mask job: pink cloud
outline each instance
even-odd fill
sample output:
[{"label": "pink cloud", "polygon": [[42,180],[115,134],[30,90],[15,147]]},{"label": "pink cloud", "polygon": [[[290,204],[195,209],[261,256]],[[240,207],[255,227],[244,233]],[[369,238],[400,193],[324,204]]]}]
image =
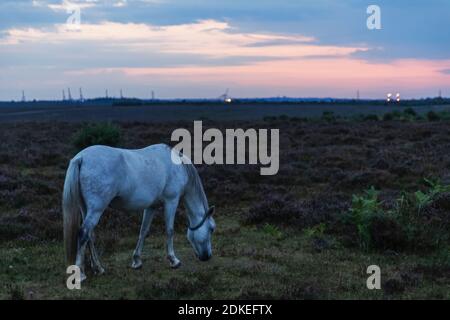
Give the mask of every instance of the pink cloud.
[{"label": "pink cloud", "polygon": [[[411,95],[421,90],[436,91],[440,88],[450,87],[450,74],[445,74],[442,70],[450,69],[450,60],[422,60],[402,59],[389,62],[378,62],[374,63],[353,57],[354,53],[371,49],[364,46],[343,46],[321,45],[313,38],[300,35],[289,35],[265,33],[251,33],[241,32],[226,22],[210,20],[206,20],[188,24],[161,27],[143,24],[126,24],[107,22],[100,24],[83,24],[81,30],[77,32],[67,30],[64,25],[57,25],[52,29],[12,29],[7,32],[7,36],[0,41],[0,50],[6,50],[10,52],[35,52],[37,48],[48,48],[47,56],[66,54],[70,57],[74,46],[79,45],[92,61],[91,65],[104,61],[104,55],[110,53],[122,59],[116,63],[126,67],[96,68],[71,68],[55,67],[67,81],[79,81],[85,83],[83,79],[124,79],[131,84],[158,83],[162,86],[171,86],[175,83],[192,87],[213,86],[232,86],[241,94],[275,95],[279,94],[294,95],[351,96],[359,89],[371,97],[380,97],[387,91],[401,91]],[[158,54],[162,57],[173,54],[198,56],[204,59],[233,58],[248,57],[241,65],[225,66],[213,66],[205,65],[200,62],[176,66],[151,68],[145,67],[127,67],[127,56],[131,53],[140,53],[144,58],[147,53]],[[36,60],[37,68],[41,66]]]},{"label": "pink cloud", "polygon": [[371,93],[371,97],[382,96],[386,91],[397,90],[412,94],[413,90],[450,86],[450,76],[441,72],[443,68],[450,67],[450,60],[442,61],[416,60],[398,60],[388,63],[370,63],[365,60],[346,58],[314,59],[282,60],[261,62],[240,66],[200,67],[196,66],[169,68],[129,68],[91,69],[78,72],[80,74],[98,75],[108,73],[121,74],[131,80],[140,81],[154,81],[158,78],[162,81],[179,81],[199,84],[206,83],[232,83],[237,87],[284,88],[290,92],[301,91],[307,89],[332,94],[346,96],[358,89]]}]

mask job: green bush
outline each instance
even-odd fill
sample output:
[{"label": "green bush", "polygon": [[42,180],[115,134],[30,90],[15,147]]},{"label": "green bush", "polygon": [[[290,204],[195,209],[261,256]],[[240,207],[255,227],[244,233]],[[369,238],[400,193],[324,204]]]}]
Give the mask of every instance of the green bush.
[{"label": "green bush", "polygon": [[447,121],[450,120],[450,111],[443,111],[439,113],[439,118],[440,116],[441,120]]},{"label": "green bush", "polygon": [[415,110],[413,108],[409,107],[410,108],[406,108],[404,111],[404,114],[407,115],[415,117],[417,116],[417,114]]},{"label": "green bush", "polygon": [[394,111],[389,113],[384,114],[383,119],[385,121],[394,121],[392,120],[398,121],[402,121],[407,120],[412,118],[413,116],[404,113],[397,110]]},{"label": "green bush", "polygon": [[398,119],[402,118],[402,113],[397,110],[396,110],[392,112],[392,114],[394,118],[394,119]]},{"label": "green bush", "polygon": [[427,114],[427,117],[428,121],[439,121],[440,119],[439,113],[438,115],[437,113],[433,111],[429,111]]},{"label": "green bush", "polygon": [[324,111],[322,115],[322,120],[329,122],[334,122],[336,121],[336,117],[333,111]]},{"label": "green bush", "polygon": [[137,99],[124,99],[126,98],[117,101],[114,101],[112,105],[115,106],[139,106],[143,105],[143,102],[141,100]]},{"label": "green bush", "polygon": [[308,122],[308,118],[304,117],[300,117],[294,116],[295,117],[291,117],[289,120],[294,123],[299,122]]},{"label": "green bush", "polygon": [[308,238],[323,238],[325,233],[326,228],[326,224],[325,223],[321,223],[319,224],[309,228],[306,228],[304,231],[305,236]]},{"label": "green bush", "polygon": [[360,196],[356,195],[353,195],[351,209],[350,207],[349,218],[350,222],[356,227],[358,233],[359,239],[359,244],[362,249],[367,250],[370,248],[371,244],[370,230],[369,228],[372,217],[377,214],[382,212],[381,203],[378,199],[378,192],[373,187],[366,191],[364,195]]},{"label": "green bush", "polygon": [[379,117],[375,114],[368,114],[370,115],[366,115],[364,118],[364,121],[378,121],[379,119]]},{"label": "green bush", "polygon": [[437,182],[424,179],[429,188],[411,193],[405,193],[397,202],[398,221],[402,226],[409,249],[416,250],[431,250],[438,249],[444,244],[450,240],[449,236],[450,232],[450,220],[448,216],[448,212],[450,200],[450,193],[449,195],[450,186],[444,186]]},{"label": "green bush", "polygon": [[448,216],[448,211],[450,207],[450,186],[445,186],[437,182],[425,179],[427,187],[415,192],[403,192],[401,196],[392,203],[390,209],[385,209],[378,197],[378,193],[373,187],[360,196],[354,195],[351,207],[344,221],[352,227],[351,232],[361,248],[367,251],[371,249],[382,250],[401,250],[405,249],[414,251],[437,250],[449,245],[450,237],[450,220]]},{"label": "green bush", "polygon": [[387,113],[383,115],[383,120],[386,121],[391,121],[395,119],[393,118],[395,118],[393,113]]},{"label": "green bush", "polygon": [[267,223],[263,226],[262,230],[264,234],[265,233],[267,235],[277,239],[281,239],[283,237],[283,233],[280,231],[278,227]]},{"label": "green bush", "polygon": [[121,137],[121,131],[119,127],[113,124],[109,123],[100,123],[98,124],[88,125],[79,130],[73,137],[73,145],[78,151],[93,145],[104,145],[113,147],[118,145],[120,141]]},{"label": "green bush", "polygon": [[276,116],[265,116],[264,118],[263,116],[263,121],[268,122],[274,122],[278,119],[277,118]]},{"label": "green bush", "polygon": [[438,181],[434,181],[427,179],[423,179],[429,187],[425,192],[421,191],[420,190],[414,193],[415,199],[415,203],[418,213],[424,208],[430,204],[434,199],[441,194],[450,192],[450,186],[444,186]]}]

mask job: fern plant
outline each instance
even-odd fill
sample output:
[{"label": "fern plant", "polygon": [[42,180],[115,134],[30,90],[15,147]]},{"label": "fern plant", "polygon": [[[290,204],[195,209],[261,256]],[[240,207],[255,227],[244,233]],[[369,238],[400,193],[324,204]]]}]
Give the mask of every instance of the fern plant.
[{"label": "fern plant", "polygon": [[426,192],[418,191],[414,193],[417,211],[420,213],[422,209],[428,205],[438,196],[443,193],[450,192],[450,185],[445,186],[440,183],[440,181],[434,181],[430,179],[425,178],[424,181],[430,187]]},{"label": "fern plant", "polygon": [[350,218],[352,222],[356,227],[358,232],[359,238],[359,243],[362,249],[367,250],[370,248],[371,237],[369,229],[370,225],[371,218],[376,214],[382,211],[381,203],[378,198],[379,193],[373,186],[369,190],[365,191],[364,195],[360,196],[354,194],[352,200],[352,205],[350,209]]}]

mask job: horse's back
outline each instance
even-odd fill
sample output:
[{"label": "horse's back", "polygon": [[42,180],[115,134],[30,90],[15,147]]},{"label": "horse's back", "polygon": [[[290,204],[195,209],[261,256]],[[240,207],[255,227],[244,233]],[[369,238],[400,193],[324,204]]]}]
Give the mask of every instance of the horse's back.
[{"label": "horse's back", "polygon": [[166,167],[170,158],[170,148],[166,145],[159,144],[140,149],[123,149],[100,145],[91,146],[79,152],[74,158],[82,158],[83,168],[87,174],[95,169],[95,173],[104,172],[110,175],[114,172],[118,172],[122,174],[133,174],[134,171],[140,173],[149,169],[162,169],[163,166]]},{"label": "horse's back", "polygon": [[[82,165],[80,171],[80,180],[84,197],[91,199],[95,206],[104,199],[108,203],[114,199],[122,206],[131,209],[140,209],[145,208],[168,193],[180,193],[182,180],[179,176],[179,168],[175,168],[171,160],[171,149],[166,145],[160,144],[150,146],[146,148],[132,150],[115,148],[104,146],[92,146],[80,152],[76,157],[82,157]],[[174,184],[174,180],[181,180]]]},{"label": "horse's back", "polygon": [[172,198],[178,196],[182,192],[187,181],[186,174],[181,165],[174,163],[172,157],[173,150],[168,145],[162,144],[156,144],[140,150],[134,150],[134,152],[139,153],[146,163],[146,172],[141,174],[148,177],[148,181],[160,180],[159,188],[161,192],[160,196],[164,198]]}]

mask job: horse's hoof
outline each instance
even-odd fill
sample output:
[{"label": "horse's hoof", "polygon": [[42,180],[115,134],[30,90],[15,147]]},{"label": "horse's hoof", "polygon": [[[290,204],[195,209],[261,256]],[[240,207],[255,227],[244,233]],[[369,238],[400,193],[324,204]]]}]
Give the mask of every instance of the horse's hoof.
[{"label": "horse's hoof", "polygon": [[83,273],[81,273],[80,276],[80,283],[84,282],[87,278],[85,274]]},{"label": "horse's hoof", "polygon": [[136,270],[142,268],[142,261],[135,261],[133,262],[131,267]]},{"label": "horse's hoof", "polygon": [[100,267],[97,267],[94,271],[96,275],[101,275],[105,273],[105,269],[103,267],[99,266]]},{"label": "horse's hoof", "polygon": [[176,269],[180,267],[181,265],[181,260],[180,262],[179,260],[175,262],[170,264],[170,265],[172,269]]}]

